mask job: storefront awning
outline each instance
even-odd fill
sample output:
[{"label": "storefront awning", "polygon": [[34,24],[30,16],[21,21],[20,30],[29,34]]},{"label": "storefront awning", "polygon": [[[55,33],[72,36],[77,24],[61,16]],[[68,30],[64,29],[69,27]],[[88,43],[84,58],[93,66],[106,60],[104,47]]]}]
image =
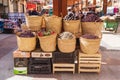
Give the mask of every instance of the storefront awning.
[{"label": "storefront awning", "polygon": [[32,3],[27,3],[27,9],[30,10],[36,9],[36,4]]}]

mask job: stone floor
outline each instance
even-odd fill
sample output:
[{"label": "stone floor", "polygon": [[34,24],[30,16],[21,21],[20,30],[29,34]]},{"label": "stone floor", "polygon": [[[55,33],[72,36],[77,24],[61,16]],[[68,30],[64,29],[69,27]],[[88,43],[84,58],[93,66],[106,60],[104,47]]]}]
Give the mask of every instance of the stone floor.
[{"label": "stone floor", "polygon": [[75,73],[76,74],[68,73],[64,73],[62,72],[58,73],[60,72],[53,74],[39,74],[35,75],[37,74],[27,75],[14,75],[13,72],[13,60],[12,53],[17,47],[16,42],[16,38],[14,34],[0,34],[0,80],[120,80],[120,57],[119,59],[120,55],[120,34],[103,34],[103,37],[101,42],[101,46],[100,48],[102,52],[102,64],[101,71],[98,75],[98,73],[79,73],[81,74]]}]

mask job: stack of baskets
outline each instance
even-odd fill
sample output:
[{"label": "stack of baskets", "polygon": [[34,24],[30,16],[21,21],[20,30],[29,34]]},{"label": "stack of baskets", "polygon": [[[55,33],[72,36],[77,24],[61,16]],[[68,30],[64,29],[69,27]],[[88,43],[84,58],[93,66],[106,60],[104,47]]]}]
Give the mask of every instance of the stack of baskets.
[{"label": "stack of baskets", "polygon": [[97,37],[98,38],[85,38],[84,35],[81,37],[80,38],[80,49],[82,50],[79,51],[78,62],[78,70],[79,74],[81,72],[98,72],[99,73],[100,72],[101,64],[101,52],[99,50],[101,38]]},{"label": "stack of baskets", "polygon": [[[38,36],[40,43],[40,47],[41,47],[43,51],[55,51],[56,49],[56,45],[58,45],[59,50],[62,52],[67,52],[65,53],[72,52],[74,51],[76,47],[75,48],[76,44],[76,38],[80,38],[81,35],[88,34],[94,34],[100,38],[102,38],[102,34],[101,31],[103,26],[103,22],[81,22],[78,20],[74,20],[66,21],[64,20],[62,21],[62,18],[57,16],[52,16],[48,17],[44,16],[26,16],[27,26],[24,25],[24,29],[22,30],[26,29],[24,30],[30,29],[28,30],[35,31],[37,33],[40,29],[44,27],[45,28],[48,30],[53,30],[56,34],[48,36],[40,37]],[[24,39],[26,38],[21,38],[17,37],[19,49],[25,51],[31,51],[35,49],[36,41],[35,42],[36,38],[37,37],[31,38]],[[65,32],[70,32],[75,35],[74,38],[75,39],[65,40],[57,39],[57,35],[58,35],[64,31]],[[87,39],[81,38],[81,40],[79,41],[84,43],[86,41],[92,42],[91,41]],[[100,39],[97,39],[97,40],[93,40],[93,42],[97,44],[96,42],[98,41],[99,43]],[[86,50],[88,50],[88,53],[91,47],[87,49]],[[62,27],[62,23],[63,21],[63,30]],[[25,49],[27,48],[31,50],[29,50]],[[88,45],[92,46],[91,45],[92,43]],[[85,49],[84,48],[83,52],[85,50]],[[27,29],[25,28],[26,26],[27,28]],[[81,48],[83,49],[83,46]],[[80,44],[83,45],[82,43]],[[96,48],[91,48],[94,49]],[[96,50],[91,50],[94,51]],[[28,45],[25,45],[26,44]],[[69,46],[66,46],[67,45]],[[31,49],[32,48],[34,49]]]},{"label": "stack of baskets", "polygon": [[[22,51],[32,51],[36,49],[36,44],[38,44],[41,46],[38,48],[42,49],[43,52],[51,52],[58,51],[62,53],[69,53],[74,52],[77,48],[76,44],[78,44],[76,40],[79,39],[80,44],[79,45],[79,51],[80,49],[79,55],[81,55],[80,52],[82,51],[83,54],[89,55],[89,54],[93,55],[99,52],[100,43],[102,36],[101,29],[102,31],[103,23],[101,22],[81,22],[78,20],[62,21],[62,19],[61,17],[53,16],[47,17],[39,16],[41,17],[35,16],[27,16],[27,26],[24,25],[24,29],[22,30],[30,30],[34,32],[35,34],[35,36],[34,37],[26,38],[17,36],[18,49]],[[43,28],[47,29],[45,30],[50,30],[54,31],[54,34],[47,35],[43,36],[38,35],[39,31]],[[70,32],[68,33],[72,34],[72,38],[65,39],[61,39],[59,36],[65,32]],[[86,34],[90,34],[94,35],[99,37],[96,39],[88,39],[80,36],[85,35]],[[35,40],[39,39],[39,43]],[[63,26],[62,24],[63,21]],[[59,50],[56,49],[58,48]]]},{"label": "stack of baskets", "polygon": [[[24,27],[23,27],[23,30],[27,30],[27,29],[35,32],[37,35],[38,32],[41,28],[46,28],[46,30],[49,30],[50,29],[50,30],[53,30],[55,33],[54,35],[49,35],[49,36],[42,36],[41,38],[40,36],[35,37],[39,39],[39,42],[40,42],[40,48],[44,51],[46,52],[52,52],[56,50],[56,45],[58,45],[58,47],[61,52],[66,52],[66,53],[73,52],[75,50],[76,47],[75,46],[76,46],[76,36],[74,36],[74,38],[70,40],[61,40],[61,39],[57,38],[57,35],[59,35],[62,32],[62,18],[61,17],[57,17],[57,16],[50,16],[50,17],[46,17],[46,16],[43,17],[43,16],[26,16],[27,25],[25,26],[25,25],[23,25]],[[77,21],[63,21],[64,22],[64,31],[71,32],[72,34],[77,34],[77,33],[80,33],[81,34],[83,32],[81,31],[81,25],[80,25],[80,21],[77,20]],[[25,39],[24,40],[22,38],[17,37],[17,40],[18,40],[18,47],[21,50],[24,48],[25,50],[24,51],[31,51],[35,49],[35,46],[34,46],[35,44],[33,45],[34,42],[36,41],[33,42],[33,41],[31,37],[30,39],[28,38],[26,39],[27,42],[25,42]],[[32,46],[33,45],[34,47],[33,47],[34,49],[28,50],[26,49],[24,42],[29,45],[28,46]],[[21,41],[24,41],[24,42],[20,43]],[[27,47],[28,49],[30,49],[30,47]],[[34,38],[34,40],[37,40]],[[70,26],[70,28],[69,27]],[[71,44],[71,43],[73,43]],[[29,40],[28,39],[29,39]],[[31,39],[31,40],[30,40]],[[31,41],[31,42],[30,42]],[[38,43],[37,44],[38,44]],[[22,45],[23,44],[23,45]]]}]

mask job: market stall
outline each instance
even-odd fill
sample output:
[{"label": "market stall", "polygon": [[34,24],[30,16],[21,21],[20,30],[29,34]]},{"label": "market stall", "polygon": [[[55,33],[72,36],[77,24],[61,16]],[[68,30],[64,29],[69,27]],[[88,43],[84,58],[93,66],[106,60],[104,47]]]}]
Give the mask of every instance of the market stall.
[{"label": "market stall", "polygon": [[[53,3],[53,10],[55,15],[51,16],[26,16],[26,30],[24,30],[16,32],[17,41],[18,49],[13,52],[14,62],[14,74],[41,74],[45,73],[49,74],[59,72],[72,72],[73,74],[78,72],[78,73],[85,72],[95,72],[99,73],[101,70],[101,61],[102,57],[101,55],[102,51],[100,49],[100,45],[102,38],[102,34],[103,22],[98,15],[98,14],[93,11],[89,11],[84,13],[83,15],[81,12],[79,16],[73,15],[68,15],[66,18],[62,18],[66,15],[66,3],[63,2],[67,0],[54,0]],[[106,21],[106,25],[107,25],[106,29],[111,28],[115,30],[118,28],[114,26],[119,23]],[[102,5],[106,6],[104,8],[104,13],[106,13],[106,7],[107,1],[104,0],[105,4]],[[96,4],[96,0],[94,0],[94,5]],[[78,5],[74,7],[78,8]],[[60,1],[60,5],[58,4]],[[88,2],[88,0],[85,1]],[[59,6],[62,5],[64,6]],[[76,71],[77,68],[77,72]]]},{"label": "market stall", "polygon": [[[47,73],[65,72],[63,71],[69,72],[76,73],[75,69],[78,68],[78,72],[100,72],[101,64],[101,52],[99,51],[100,43],[102,36],[101,30],[102,28],[102,22],[96,22],[92,22],[93,20],[97,20],[98,21],[98,18],[94,19],[85,19],[91,15],[87,15],[82,21],[82,22],[79,20],[71,20],[65,21],[67,20],[62,21],[62,18],[57,16],[44,16],[46,17],[40,16],[28,16],[27,19],[27,25],[28,30],[24,31],[20,31],[16,33],[17,39],[18,49],[13,52],[14,61],[14,74],[37,74]],[[91,25],[91,24],[93,25],[88,27],[83,23]],[[75,34],[79,33],[82,35],[77,35]],[[87,21],[91,21],[91,22],[85,22]],[[39,46],[35,46],[38,45],[39,43]],[[34,21],[31,20],[35,19],[34,20]],[[95,16],[97,15],[92,15]],[[83,59],[85,58],[86,60]],[[75,65],[77,64],[78,66]],[[90,65],[92,66],[87,66]]]}]

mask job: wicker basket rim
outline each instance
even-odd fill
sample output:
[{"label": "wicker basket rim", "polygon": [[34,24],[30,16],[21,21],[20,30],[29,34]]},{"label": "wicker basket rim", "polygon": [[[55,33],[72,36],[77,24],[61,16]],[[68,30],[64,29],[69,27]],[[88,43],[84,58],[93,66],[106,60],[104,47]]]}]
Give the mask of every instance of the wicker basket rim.
[{"label": "wicker basket rim", "polygon": [[34,37],[19,37],[17,34],[16,36],[20,38],[24,39],[28,38],[26,39],[36,38],[35,34]]},{"label": "wicker basket rim", "polygon": [[43,38],[50,37],[58,34],[56,33],[54,33],[54,34],[46,36],[38,36],[37,34],[38,38]]},{"label": "wicker basket rim", "polygon": [[82,39],[91,40],[101,40],[102,38],[90,39],[85,38],[81,37],[78,39]]}]

